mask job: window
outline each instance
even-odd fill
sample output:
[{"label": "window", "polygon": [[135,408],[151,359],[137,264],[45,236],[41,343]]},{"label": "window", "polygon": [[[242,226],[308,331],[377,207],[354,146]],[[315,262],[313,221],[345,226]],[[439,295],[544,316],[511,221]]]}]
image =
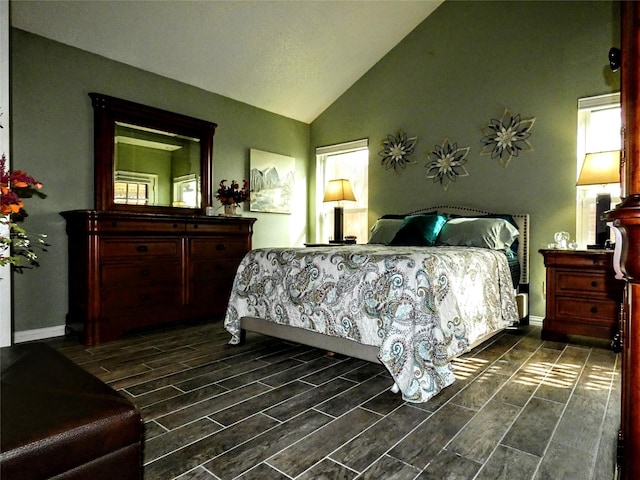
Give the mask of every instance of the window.
[{"label": "window", "polygon": [[157,204],[157,191],[158,175],[138,172],[120,171],[115,171],[114,194],[114,203],[121,204],[140,205]]},{"label": "window", "polygon": [[196,175],[192,173],[182,176],[173,178],[173,199],[172,206],[177,207],[188,207],[198,205],[198,200],[200,193],[198,190],[199,185],[197,181]]},{"label": "window", "polygon": [[[578,99],[578,126],[576,179],[578,178],[586,154],[590,153],[615,150],[621,150],[621,118],[620,93]],[[596,201],[597,194],[607,192],[611,194],[611,201],[612,207],[620,202],[620,184],[616,183],[603,186],[576,186],[576,240],[580,247],[595,243]]]},{"label": "window", "polygon": [[342,203],[344,210],[344,236],[357,236],[357,243],[366,243],[369,237],[368,222],[368,140],[364,139],[347,143],[317,148],[316,153],[316,213],[318,211],[316,229],[316,241],[322,243],[333,239],[334,211],[334,202],[323,203],[325,187],[330,180],[344,178],[350,181],[356,201],[346,201]]}]

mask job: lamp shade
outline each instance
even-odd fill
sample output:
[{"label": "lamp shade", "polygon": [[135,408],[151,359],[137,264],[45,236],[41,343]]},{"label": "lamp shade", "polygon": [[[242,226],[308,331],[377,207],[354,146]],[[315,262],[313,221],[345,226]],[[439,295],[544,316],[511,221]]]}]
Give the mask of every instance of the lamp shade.
[{"label": "lamp shade", "polygon": [[603,185],[613,183],[618,183],[620,180],[620,150],[608,151],[592,153],[588,153],[585,157],[576,186],[599,185]]},{"label": "lamp shade", "polygon": [[348,179],[336,179],[328,182],[325,192],[323,202],[340,201],[345,200],[356,201],[352,188]]}]

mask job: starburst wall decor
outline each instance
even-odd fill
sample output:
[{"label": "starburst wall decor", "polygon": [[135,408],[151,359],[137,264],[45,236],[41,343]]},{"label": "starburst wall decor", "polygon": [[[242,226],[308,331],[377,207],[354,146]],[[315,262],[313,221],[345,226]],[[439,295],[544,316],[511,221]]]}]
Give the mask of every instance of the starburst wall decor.
[{"label": "starburst wall decor", "polygon": [[457,177],[469,176],[464,166],[467,162],[466,158],[471,147],[458,148],[457,143],[452,143],[447,137],[441,146],[436,145],[433,151],[427,154],[427,174],[426,178],[432,178],[435,183],[439,182],[445,191],[446,191],[450,183],[456,181]]},{"label": "starburst wall decor", "polygon": [[497,158],[506,169],[512,158],[518,156],[520,152],[530,151],[532,147],[528,140],[531,135],[530,131],[535,121],[535,117],[521,120],[519,115],[514,115],[506,108],[501,120],[491,119],[489,124],[483,127],[484,136],[481,140],[484,146],[480,154],[490,154],[492,158]]},{"label": "starburst wall decor", "polygon": [[404,168],[408,165],[417,163],[415,161],[411,161],[407,158],[414,151],[417,140],[417,136],[408,138],[404,132],[399,131],[397,136],[388,135],[386,140],[381,141],[383,149],[378,153],[382,157],[381,164],[386,170],[393,168],[396,172],[400,168]]}]

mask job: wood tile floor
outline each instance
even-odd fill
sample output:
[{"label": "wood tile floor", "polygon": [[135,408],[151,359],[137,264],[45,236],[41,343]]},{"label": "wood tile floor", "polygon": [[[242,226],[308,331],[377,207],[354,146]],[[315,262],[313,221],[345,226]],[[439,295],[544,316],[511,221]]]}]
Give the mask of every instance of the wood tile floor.
[{"label": "wood tile floor", "polygon": [[89,349],[70,339],[52,342],[56,348],[132,400],[141,410],[145,424],[144,480],[279,479],[421,479],[499,479],[608,480],[614,478],[614,458],[620,411],[620,382],[619,357],[601,343],[579,339],[571,344],[540,341],[540,328],[532,327],[500,335],[455,361],[456,383],[426,404],[408,404],[389,391],[391,380],[382,366],[253,334],[242,347],[226,345],[230,337],[219,322],[175,327],[131,336]]}]

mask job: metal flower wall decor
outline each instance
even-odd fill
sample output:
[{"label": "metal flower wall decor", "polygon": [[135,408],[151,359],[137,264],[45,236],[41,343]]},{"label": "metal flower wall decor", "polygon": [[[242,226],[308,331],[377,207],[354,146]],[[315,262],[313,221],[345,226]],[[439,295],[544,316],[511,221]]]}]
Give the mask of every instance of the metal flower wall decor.
[{"label": "metal flower wall decor", "polygon": [[467,162],[466,158],[471,147],[458,148],[457,143],[452,143],[447,137],[441,146],[436,145],[433,151],[427,154],[427,174],[426,178],[432,178],[435,184],[439,181],[445,192],[451,182],[455,182],[458,177],[468,176],[468,173],[464,166]]},{"label": "metal flower wall decor", "polygon": [[532,149],[531,145],[528,140],[531,135],[530,131],[535,121],[535,117],[521,120],[520,115],[514,115],[506,108],[501,120],[491,119],[490,123],[483,127],[484,136],[481,141],[484,145],[481,154],[490,154],[492,158],[498,158],[501,164],[506,168],[513,157],[517,157],[520,152],[528,151]]},{"label": "metal flower wall decor", "polygon": [[406,168],[407,165],[416,163],[416,161],[410,161],[407,157],[413,153],[417,141],[417,137],[408,137],[404,132],[399,131],[397,136],[388,135],[386,140],[381,141],[383,149],[378,153],[382,157],[381,164],[386,170],[393,168],[396,172],[400,168]]}]

